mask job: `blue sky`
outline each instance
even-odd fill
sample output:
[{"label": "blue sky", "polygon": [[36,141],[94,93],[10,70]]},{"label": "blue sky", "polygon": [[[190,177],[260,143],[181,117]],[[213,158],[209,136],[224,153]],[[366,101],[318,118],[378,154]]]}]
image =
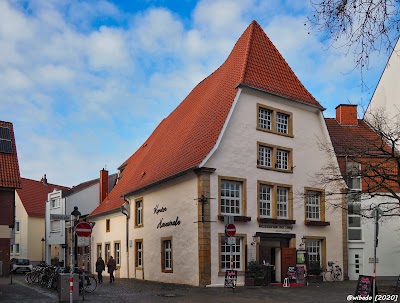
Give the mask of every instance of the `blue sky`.
[{"label": "blue sky", "polygon": [[374,54],[371,58],[371,69],[365,72],[364,79],[370,90],[364,92],[360,87],[360,74],[358,70],[352,71],[353,57],[345,54],[343,49],[329,48],[304,26],[310,7],[308,1],[278,0],[234,0],[169,1],[165,0],[89,1],[60,0],[12,1],[0,1],[0,120],[13,122],[15,129],[21,176],[37,180],[45,173],[50,183],[71,186],[99,177],[99,171],[105,166],[112,174],[124,162],[151,133],[161,120],[167,116],[185,97],[195,85],[221,65],[242,33],[254,18],[259,23],[305,86],[326,109],[324,117],[333,117],[335,107],[341,103],[367,105],[388,58],[388,54]]}]

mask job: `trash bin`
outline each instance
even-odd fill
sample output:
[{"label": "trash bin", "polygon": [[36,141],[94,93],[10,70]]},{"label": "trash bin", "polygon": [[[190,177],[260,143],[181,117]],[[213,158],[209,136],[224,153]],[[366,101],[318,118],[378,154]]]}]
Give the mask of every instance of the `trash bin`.
[{"label": "trash bin", "polygon": [[[58,287],[59,291],[59,302],[70,302],[70,273],[60,273],[59,276],[58,283],[59,283]],[[73,274],[73,290],[72,297],[74,302],[78,302],[79,298],[79,274]]]}]

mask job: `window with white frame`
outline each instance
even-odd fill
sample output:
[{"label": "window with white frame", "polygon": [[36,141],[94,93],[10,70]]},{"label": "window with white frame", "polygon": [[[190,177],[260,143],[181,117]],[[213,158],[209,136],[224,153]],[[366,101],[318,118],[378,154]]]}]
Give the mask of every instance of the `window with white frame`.
[{"label": "window with white frame", "polygon": [[51,220],[50,223],[50,232],[60,232],[61,230],[61,221],[59,220]]},{"label": "window with white frame", "polygon": [[269,219],[272,215],[272,187],[268,185],[260,184],[259,189],[259,197],[260,217],[269,217]]},{"label": "window with white frame", "polygon": [[312,263],[319,262],[319,265],[321,265],[321,240],[317,239],[307,239],[307,247],[308,259],[309,263]]},{"label": "window with white frame", "polygon": [[241,214],[242,194],[242,182],[222,179],[221,181],[220,204],[221,210],[221,214],[228,214],[239,215]]},{"label": "window with white frame", "polygon": [[58,198],[54,198],[50,200],[50,204],[51,208],[56,208],[60,207],[60,199]]},{"label": "window with white frame", "polygon": [[287,188],[281,187],[277,187],[277,218],[280,219],[287,219],[288,217],[288,207],[289,193],[289,189]]},{"label": "window with white frame", "polygon": [[[241,237],[236,236],[235,244],[229,244],[225,243],[225,237],[221,237],[221,269],[222,271],[226,271],[228,269],[241,270],[242,268],[243,262],[242,257],[243,247],[242,249],[243,242],[243,238]],[[232,248],[232,263],[233,267],[231,269],[231,246]]]},{"label": "window with white frame", "polygon": [[18,233],[20,232],[20,222],[19,221],[15,221],[15,232]]},{"label": "window with white frame", "polygon": [[320,220],[321,218],[320,214],[321,208],[321,192],[315,191],[307,191],[306,194],[306,219],[311,220]]},{"label": "window with white frame", "polygon": [[102,257],[102,244],[97,244],[97,258]]},{"label": "window with white frame", "polygon": [[136,241],[135,253],[136,257],[135,262],[136,267],[142,267],[143,265],[143,242],[141,241]]},{"label": "window with white frame", "polygon": [[288,170],[289,152],[285,150],[277,149],[277,153],[276,166],[277,169]]},{"label": "window with white frame", "polygon": [[111,250],[110,245],[111,247],[110,243],[106,243],[105,246],[105,253],[106,263],[111,255]]},{"label": "window with white frame", "polygon": [[361,194],[356,192],[352,192],[348,194],[348,240],[351,241],[358,241],[362,240],[361,214]]},{"label": "window with white frame", "polygon": [[259,110],[259,116],[258,114],[259,119],[258,123],[260,128],[269,130],[271,129],[271,125],[272,111],[265,108],[260,107]]},{"label": "window with white frame", "polygon": [[289,115],[283,113],[277,112],[276,117],[276,122],[277,132],[286,134],[288,133]]},{"label": "window with white frame", "polygon": [[357,162],[353,161],[348,161],[346,164],[346,169],[348,177],[348,186],[350,190],[361,190],[362,188],[361,169],[361,164]]},{"label": "window with white frame", "polygon": [[258,165],[266,167],[271,167],[272,165],[271,161],[272,157],[272,148],[266,146],[260,145],[259,146],[259,154]]},{"label": "window with white frame", "polygon": [[120,261],[121,261],[120,259],[121,255],[120,246],[120,242],[116,242],[115,244],[114,242],[114,252],[116,264],[118,266],[120,266]]},{"label": "window with white frame", "polygon": [[135,209],[136,215],[135,220],[135,226],[139,226],[139,227],[143,225],[143,200],[140,199],[135,202]]},{"label": "window with white frame", "polygon": [[165,272],[172,271],[173,262],[172,255],[172,239],[163,239],[162,242],[162,257],[163,255],[162,264],[162,271]]}]

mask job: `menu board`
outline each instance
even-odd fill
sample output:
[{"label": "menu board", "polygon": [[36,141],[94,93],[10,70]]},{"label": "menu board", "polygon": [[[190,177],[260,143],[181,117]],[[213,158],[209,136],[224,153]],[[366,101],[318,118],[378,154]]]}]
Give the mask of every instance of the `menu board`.
[{"label": "menu board", "polygon": [[[355,294],[355,296],[367,297],[370,296],[371,300],[367,301],[363,301],[366,302],[372,302],[372,298],[373,292],[372,288],[373,286],[373,278],[374,277],[370,276],[359,275],[359,277]],[[379,294],[378,293],[376,283],[375,286],[375,295]]]},{"label": "menu board", "polygon": [[224,286],[230,288],[234,288],[236,287],[237,277],[237,271],[235,270],[226,270],[225,275],[225,282]]}]

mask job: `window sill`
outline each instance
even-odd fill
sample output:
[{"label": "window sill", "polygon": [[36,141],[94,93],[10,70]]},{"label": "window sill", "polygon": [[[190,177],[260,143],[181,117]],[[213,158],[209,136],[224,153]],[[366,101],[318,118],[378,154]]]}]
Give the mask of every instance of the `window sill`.
[{"label": "window sill", "polygon": [[[233,216],[234,218],[234,222],[247,222],[251,221],[251,217],[243,216]],[[218,215],[218,220],[220,221],[224,221],[224,215]]]},{"label": "window sill", "polygon": [[278,172],[287,173],[293,173],[293,170],[287,170],[274,168],[260,165],[257,165],[257,168],[261,169],[274,171]]},{"label": "window sill", "polygon": [[266,128],[257,127],[256,129],[260,131],[261,131],[274,134],[282,136],[287,137],[293,138],[294,137],[293,134],[285,133],[278,132],[273,130],[265,129]]},{"label": "window sill", "polygon": [[365,241],[363,240],[348,240],[349,243],[365,243]]},{"label": "window sill", "polygon": [[[239,270],[241,271],[234,269],[231,270],[235,270],[237,271],[237,275],[239,276],[243,276],[245,275],[245,271]],[[225,276],[225,274],[226,272],[221,270],[218,272],[218,276]]]},{"label": "window sill", "polygon": [[281,224],[291,225],[296,223],[296,220],[282,219],[264,218],[259,218],[256,220],[260,223],[274,224],[278,224],[283,225]]},{"label": "window sill", "polygon": [[172,269],[168,270],[165,269],[161,271],[164,273],[173,273],[173,270]]},{"label": "window sill", "polygon": [[138,225],[135,225],[134,227],[135,229],[139,228],[143,228],[145,226],[142,224]]},{"label": "window sill", "polygon": [[305,220],[305,222],[304,222],[306,226],[329,226],[330,224],[330,222],[322,221],[315,221]]}]

